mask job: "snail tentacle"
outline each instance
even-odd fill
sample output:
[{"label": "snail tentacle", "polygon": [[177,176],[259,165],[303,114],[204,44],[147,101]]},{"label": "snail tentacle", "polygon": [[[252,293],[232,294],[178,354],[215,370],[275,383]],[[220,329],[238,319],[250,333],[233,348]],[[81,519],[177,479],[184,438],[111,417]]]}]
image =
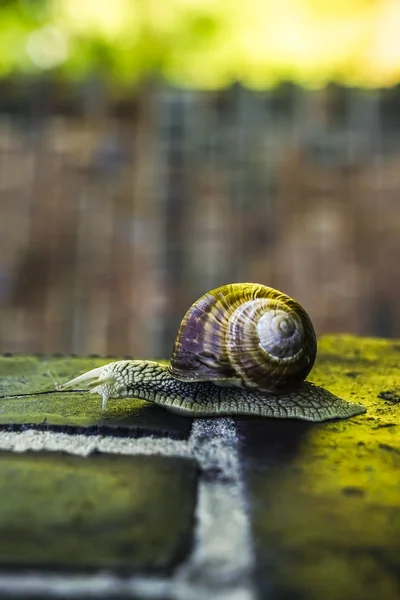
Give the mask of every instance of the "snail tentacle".
[{"label": "snail tentacle", "polygon": [[60,386],[61,390],[72,387],[79,383],[86,383],[92,388],[90,392],[101,394],[103,412],[109,398],[137,398],[158,404],[172,411],[195,417],[223,415],[251,415],[265,417],[302,419],[309,421],[321,421],[339,418],[346,418],[365,413],[366,409],[361,405],[345,401],[326,390],[309,382],[303,382],[291,391],[273,393],[237,387],[220,386],[208,381],[180,381],[171,375],[167,367],[156,362],[135,360],[133,361],[118,361],[92,370]]}]

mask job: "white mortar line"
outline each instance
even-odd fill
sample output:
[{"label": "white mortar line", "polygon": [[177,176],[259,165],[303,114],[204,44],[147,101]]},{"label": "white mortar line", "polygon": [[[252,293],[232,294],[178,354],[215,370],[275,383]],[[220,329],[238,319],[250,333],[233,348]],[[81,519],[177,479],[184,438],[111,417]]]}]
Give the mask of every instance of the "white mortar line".
[{"label": "white mortar line", "polygon": [[171,598],[171,591],[173,583],[166,578],[146,577],[140,577],[124,578],[105,573],[81,575],[67,574],[68,575],[43,573],[35,574],[10,574],[0,574],[0,597],[6,593],[8,597],[39,598],[53,597],[68,598],[80,597],[91,598],[119,598],[136,597],[136,595],[153,600],[163,600],[166,596]]},{"label": "white mortar line", "polygon": [[128,455],[158,455],[196,459],[202,472],[200,476],[195,518],[194,546],[192,553],[171,577],[136,576],[122,578],[106,573],[79,575],[58,575],[46,573],[36,575],[22,574],[0,574],[0,593],[17,594],[23,593],[25,597],[53,595],[67,598],[82,594],[88,597],[114,597],[139,594],[143,597],[155,600],[166,596],[179,600],[254,600],[255,594],[252,583],[253,556],[249,523],[238,451],[238,440],[233,419],[229,418],[195,420],[188,441],[173,440],[169,438],[115,438],[111,436],[57,433],[50,431],[0,432],[0,449],[21,452],[29,450],[62,451],[87,457],[92,451]]},{"label": "white mortar line", "polygon": [[149,437],[136,438],[123,438],[97,434],[93,435],[60,433],[53,431],[39,431],[31,429],[19,432],[0,431],[0,450],[10,450],[15,452],[36,451],[61,451],[85,457],[96,451],[104,453],[127,455],[156,455],[186,457],[193,457],[187,441],[175,440],[168,438]]},{"label": "white mortar line", "polygon": [[195,543],[193,553],[177,572],[176,599],[181,600],[200,600],[212,598],[214,600],[254,600],[255,596],[252,579],[254,560],[251,540],[250,525],[244,491],[236,428],[232,418],[220,418],[218,419],[199,419],[194,422],[189,442],[193,455],[197,460],[203,472],[199,480],[198,499],[196,515]]}]

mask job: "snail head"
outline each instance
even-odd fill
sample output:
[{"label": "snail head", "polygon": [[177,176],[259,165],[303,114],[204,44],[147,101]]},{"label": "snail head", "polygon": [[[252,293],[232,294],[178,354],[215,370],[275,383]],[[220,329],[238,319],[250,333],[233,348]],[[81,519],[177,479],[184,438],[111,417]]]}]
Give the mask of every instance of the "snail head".
[{"label": "snail head", "polygon": [[108,399],[115,394],[117,381],[114,365],[116,363],[112,363],[104,366],[95,368],[59,386],[58,385],[58,390],[63,391],[67,389],[83,383],[90,389],[91,393],[98,393],[102,398],[102,412],[105,411]]}]

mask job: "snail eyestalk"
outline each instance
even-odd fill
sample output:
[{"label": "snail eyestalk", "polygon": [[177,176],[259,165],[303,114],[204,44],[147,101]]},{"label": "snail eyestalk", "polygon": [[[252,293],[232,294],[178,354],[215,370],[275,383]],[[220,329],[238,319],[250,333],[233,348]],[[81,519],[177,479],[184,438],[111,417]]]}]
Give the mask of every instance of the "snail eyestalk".
[{"label": "snail eyestalk", "polygon": [[114,378],[112,374],[112,370],[109,364],[104,366],[95,368],[57,387],[61,391],[73,387],[78,384],[83,383],[87,385],[91,389],[90,393],[99,393],[102,398],[102,412],[105,412],[107,403],[113,388]]}]

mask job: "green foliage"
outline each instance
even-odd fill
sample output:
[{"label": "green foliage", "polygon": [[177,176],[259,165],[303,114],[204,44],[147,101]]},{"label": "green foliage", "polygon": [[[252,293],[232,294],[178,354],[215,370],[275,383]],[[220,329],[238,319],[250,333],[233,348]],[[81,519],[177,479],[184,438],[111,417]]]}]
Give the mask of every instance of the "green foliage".
[{"label": "green foliage", "polygon": [[55,71],[68,78],[82,78],[92,73],[124,85],[152,75],[162,76],[174,83],[205,88],[217,88],[238,80],[247,85],[260,88],[271,86],[281,79],[290,79],[306,85],[318,86],[332,80],[368,86],[391,85],[400,81],[400,60],[398,28],[400,17],[400,5],[389,0],[282,0],[278,2],[267,0],[232,0],[228,3],[217,0],[3,0],[0,4],[0,77],[15,73],[39,73],[45,71]]}]

